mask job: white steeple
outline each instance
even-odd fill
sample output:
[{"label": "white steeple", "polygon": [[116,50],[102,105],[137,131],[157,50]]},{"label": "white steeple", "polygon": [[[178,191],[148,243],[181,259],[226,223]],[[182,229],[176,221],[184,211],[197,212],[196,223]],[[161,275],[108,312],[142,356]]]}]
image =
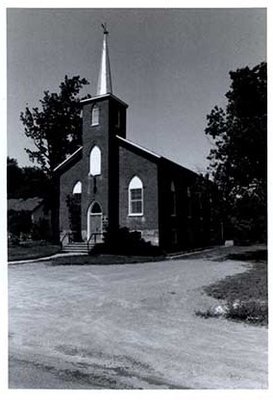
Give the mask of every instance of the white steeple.
[{"label": "white steeple", "polygon": [[103,39],[103,45],[102,49],[101,62],[99,74],[97,89],[97,95],[112,94],[112,87],[111,74],[109,57],[107,39],[108,32],[106,28],[106,24],[102,24],[104,36]]}]

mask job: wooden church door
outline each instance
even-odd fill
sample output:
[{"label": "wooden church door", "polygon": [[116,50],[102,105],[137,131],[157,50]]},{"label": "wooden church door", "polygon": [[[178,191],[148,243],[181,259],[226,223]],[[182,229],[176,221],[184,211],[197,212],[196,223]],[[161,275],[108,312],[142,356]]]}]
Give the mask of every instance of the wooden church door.
[{"label": "wooden church door", "polygon": [[102,240],[102,210],[100,206],[96,201],[90,208],[90,212],[88,214],[88,230],[89,234],[88,237],[90,238],[92,234],[99,234],[93,239],[97,241],[95,242],[101,242]]}]

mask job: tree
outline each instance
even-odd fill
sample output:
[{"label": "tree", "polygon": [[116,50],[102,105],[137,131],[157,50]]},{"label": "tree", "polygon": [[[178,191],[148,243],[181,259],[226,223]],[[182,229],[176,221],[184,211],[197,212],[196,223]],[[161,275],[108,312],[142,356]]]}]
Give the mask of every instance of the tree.
[{"label": "tree", "polygon": [[21,169],[18,165],[17,160],[9,157],[7,157],[7,194],[8,198],[17,198],[21,196],[19,195],[18,197],[18,192],[19,192],[18,188],[21,187],[22,177],[22,171]]},{"label": "tree", "polygon": [[47,195],[49,187],[49,179],[45,172],[37,167],[19,167],[16,159],[11,158],[7,157],[7,195],[8,199],[13,198],[23,198],[38,197],[45,198]]},{"label": "tree", "polygon": [[[82,124],[80,102],[78,95],[81,88],[89,83],[86,79],[75,76],[69,79],[66,75],[64,81],[59,85],[60,91],[58,94],[45,91],[43,99],[39,101],[41,102],[42,110],[37,107],[30,110],[27,106],[25,113],[21,113],[21,119],[25,128],[25,134],[32,139],[37,149],[36,151],[25,148],[32,162],[36,161],[47,174],[50,178],[50,187],[48,193],[48,205],[51,210],[51,221],[53,232],[53,241],[58,243],[59,237],[59,182],[53,172],[55,167],[65,160],[66,157],[74,152],[82,144]],[[85,97],[89,98],[90,94]]]},{"label": "tree", "polygon": [[266,235],[266,169],[267,159],[266,155],[267,149],[267,72],[266,63],[263,62],[251,69],[246,67],[230,73],[231,83],[230,89],[226,95],[228,102],[225,110],[216,106],[207,117],[208,124],[205,133],[214,139],[214,146],[209,155],[210,165],[209,169],[225,200],[224,213],[227,217],[228,235],[235,235],[238,239],[259,240],[265,239]]},{"label": "tree", "polygon": [[45,171],[51,175],[55,167],[65,159],[67,155],[72,154],[81,144],[81,131],[80,100],[77,96],[81,88],[89,83],[86,79],[75,76],[69,79],[66,75],[64,81],[59,85],[60,91],[58,94],[45,91],[43,99],[39,101],[41,102],[42,110],[36,107],[31,110],[27,107],[25,111],[21,113],[20,117],[25,129],[26,136],[32,139],[37,149],[35,150],[25,149],[27,152],[32,162],[36,161],[42,168]]}]

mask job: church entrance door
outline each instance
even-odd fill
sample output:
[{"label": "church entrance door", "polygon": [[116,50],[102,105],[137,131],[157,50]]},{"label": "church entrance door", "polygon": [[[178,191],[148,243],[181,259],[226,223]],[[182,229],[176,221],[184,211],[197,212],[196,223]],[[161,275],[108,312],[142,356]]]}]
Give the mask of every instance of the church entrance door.
[{"label": "church entrance door", "polygon": [[92,238],[92,241],[101,242],[102,240],[102,210],[100,205],[96,202],[95,202],[89,207],[87,219],[88,218],[87,224],[88,230],[88,239],[90,239],[91,235],[94,234],[94,241]]},{"label": "church entrance door", "polygon": [[81,194],[73,194],[69,199],[68,207],[69,209],[69,213],[70,227],[72,235],[71,238],[73,242],[78,242],[82,241],[81,232]]}]

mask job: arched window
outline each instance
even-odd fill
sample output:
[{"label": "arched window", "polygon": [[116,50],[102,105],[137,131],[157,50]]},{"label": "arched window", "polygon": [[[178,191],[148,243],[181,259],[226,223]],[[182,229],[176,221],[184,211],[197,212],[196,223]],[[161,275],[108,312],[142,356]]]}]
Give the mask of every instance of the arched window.
[{"label": "arched window", "polygon": [[121,117],[120,110],[117,110],[116,117],[116,121],[115,126],[116,128],[120,128],[121,124]]},{"label": "arched window", "polygon": [[192,218],[192,195],[190,187],[187,187],[187,191],[188,205],[188,218]]},{"label": "arched window", "polygon": [[94,176],[102,174],[101,173],[101,152],[98,146],[94,146],[91,151],[90,154],[90,166],[89,171],[90,175]]},{"label": "arched window", "polygon": [[144,215],[143,214],[143,184],[139,177],[134,176],[130,182],[128,190],[129,190],[128,196],[129,198],[129,215],[136,216]]},{"label": "arched window", "polygon": [[91,208],[91,213],[94,214],[101,214],[102,212],[100,205],[96,202],[94,203],[93,204]]},{"label": "arched window", "polygon": [[91,125],[94,126],[99,124],[99,107],[96,103],[92,108],[91,115]]},{"label": "arched window", "polygon": [[82,185],[80,181],[79,181],[74,185],[73,189],[72,193],[74,194],[72,195],[77,194],[81,194],[82,192]]},{"label": "arched window", "polygon": [[176,216],[176,192],[174,183],[172,180],[170,188],[171,193],[170,200],[170,208],[171,216]]}]

